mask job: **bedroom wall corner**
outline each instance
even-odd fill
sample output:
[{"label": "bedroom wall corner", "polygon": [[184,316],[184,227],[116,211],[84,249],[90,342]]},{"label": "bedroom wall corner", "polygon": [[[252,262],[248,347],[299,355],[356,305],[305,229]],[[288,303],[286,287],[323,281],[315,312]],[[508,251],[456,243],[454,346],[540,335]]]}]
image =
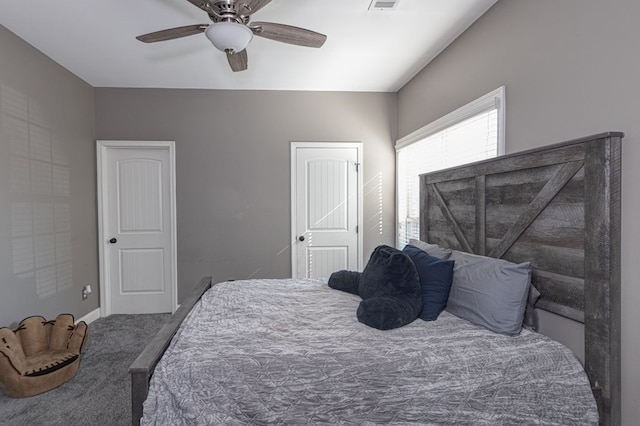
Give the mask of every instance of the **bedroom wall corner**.
[{"label": "bedroom wall corner", "polygon": [[81,288],[88,283],[98,289],[94,127],[94,89],[8,30],[0,25],[0,115],[0,326],[14,326],[25,317],[35,315],[53,318],[60,313],[72,313],[77,320],[98,308],[99,298],[96,291],[84,302],[81,297]]}]

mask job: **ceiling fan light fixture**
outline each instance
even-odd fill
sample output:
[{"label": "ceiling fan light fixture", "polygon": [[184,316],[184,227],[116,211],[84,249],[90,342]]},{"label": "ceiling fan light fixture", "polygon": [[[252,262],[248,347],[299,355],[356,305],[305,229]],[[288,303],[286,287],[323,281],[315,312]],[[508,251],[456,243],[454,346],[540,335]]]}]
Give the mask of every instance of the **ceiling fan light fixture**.
[{"label": "ceiling fan light fixture", "polygon": [[224,21],[211,24],[205,31],[205,35],[218,50],[225,52],[240,52],[247,47],[253,36],[252,31],[245,25],[234,22],[228,22]]}]

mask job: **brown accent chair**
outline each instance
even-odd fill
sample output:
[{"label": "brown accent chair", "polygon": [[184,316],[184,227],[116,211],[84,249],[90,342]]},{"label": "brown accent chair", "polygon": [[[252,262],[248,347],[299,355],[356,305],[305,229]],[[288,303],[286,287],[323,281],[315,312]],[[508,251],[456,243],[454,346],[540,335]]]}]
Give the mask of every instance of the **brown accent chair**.
[{"label": "brown accent chair", "polygon": [[80,358],[87,336],[87,325],[83,320],[74,325],[74,317],[70,314],[59,314],[55,320],[47,321],[43,316],[32,316],[21,321],[15,331],[6,327],[0,328],[0,386],[6,396],[13,397],[27,397],[48,391],[64,383],[74,377],[79,367]]}]

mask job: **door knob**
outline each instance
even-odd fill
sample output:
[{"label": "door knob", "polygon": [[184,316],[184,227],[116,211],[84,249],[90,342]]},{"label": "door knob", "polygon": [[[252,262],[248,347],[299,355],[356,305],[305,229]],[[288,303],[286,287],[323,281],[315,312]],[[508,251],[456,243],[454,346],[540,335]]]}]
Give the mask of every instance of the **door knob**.
[{"label": "door knob", "polygon": [[109,241],[109,243],[114,244],[118,241],[117,240],[116,238],[111,238]]},{"label": "door knob", "polygon": [[301,242],[305,240],[304,236],[300,236],[298,239],[300,240],[298,241],[302,241]]}]

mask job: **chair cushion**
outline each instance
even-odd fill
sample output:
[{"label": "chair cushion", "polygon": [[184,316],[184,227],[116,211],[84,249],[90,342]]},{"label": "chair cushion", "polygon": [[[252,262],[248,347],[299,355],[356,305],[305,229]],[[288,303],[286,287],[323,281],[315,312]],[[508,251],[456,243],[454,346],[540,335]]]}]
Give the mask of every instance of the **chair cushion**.
[{"label": "chair cushion", "polygon": [[66,351],[47,350],[26,359],[26,368],[22,375],[29,376],[41,376],[52,372],[68,365],[78,359],[79,355]]}]

